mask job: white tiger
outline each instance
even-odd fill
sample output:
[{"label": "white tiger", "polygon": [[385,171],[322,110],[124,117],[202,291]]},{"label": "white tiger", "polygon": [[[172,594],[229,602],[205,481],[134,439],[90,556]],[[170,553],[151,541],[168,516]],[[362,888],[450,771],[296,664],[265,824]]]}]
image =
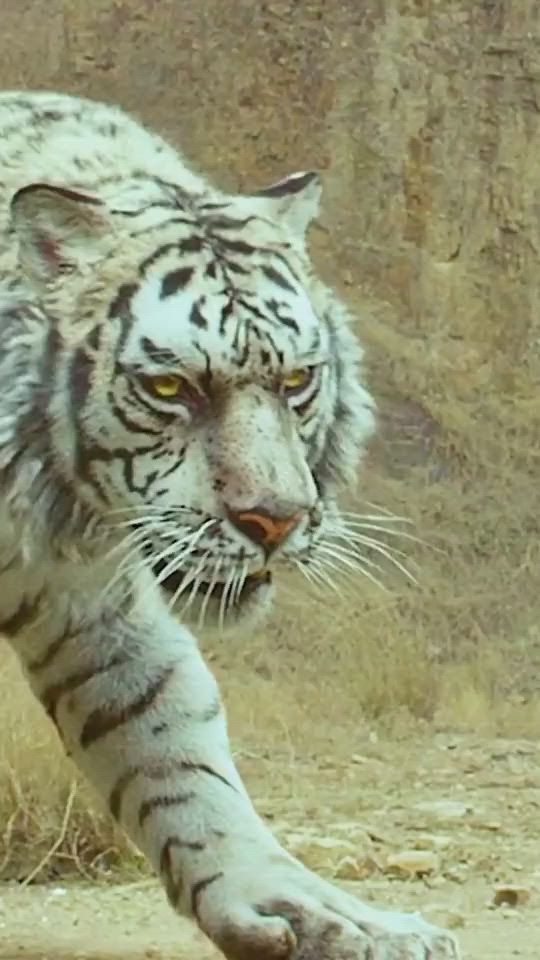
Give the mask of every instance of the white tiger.
[{"label": "white tiger", "polygon": [[459,956],[454,937],[416,916],[374,910],[314,875],[282,849],[255,811],[231,759],[220,695],[192,635],[170,607],[202,622],[211,612],[223,622],[266,604],[272,589],[269,561],[288,562],[322,578],[327,558],[349,559],[354,551],[334,499],[341,486],[353,480],[362,448],[374,428],[373,401],[361,382],[361,351],[349,329],[347,311],[312,272],[304,236],[318,209],[320,186],[318,175],[302,172],[252,196],[225,196],[194,173],[171,146],[116,108],[52,93],[9,93],[0,96],[0,626],[19,657],[32,688],[55,724],[66,749],[159,874],[173,908],[194,920],[230,960],[412,960]]}]

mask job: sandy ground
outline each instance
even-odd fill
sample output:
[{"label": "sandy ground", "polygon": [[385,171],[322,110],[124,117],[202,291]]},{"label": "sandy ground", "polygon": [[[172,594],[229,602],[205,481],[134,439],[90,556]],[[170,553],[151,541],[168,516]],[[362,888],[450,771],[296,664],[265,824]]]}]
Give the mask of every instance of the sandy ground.
[{"label": "sandy ground", "polygon": [[[371,735],[360,736],[348,758],[289,758],[242,754],[237,758],[262,810],[284,842],[309,864],[369,900],[390,907],[420,910],[430,919],[456,928],[468,960],[501,960],[516,957],[538,960],[540,947],[540,746],[530,741],[491,740],[445,734],[388,742]],[[109,960],[121,958],[128,960],[208,960],[217,956],[198,933],[172,915],[153,879],[134,883],[93,885],[70,882],[24,888],[12,883],[0,888],[0,957],[4,960]],[[422,877],[394,875],[387,862],[407,850],[425,850],[431,857],[432,872]],[[494,892],[506,883],[521,887],[528,902],[516,907],[493,905]]]}]

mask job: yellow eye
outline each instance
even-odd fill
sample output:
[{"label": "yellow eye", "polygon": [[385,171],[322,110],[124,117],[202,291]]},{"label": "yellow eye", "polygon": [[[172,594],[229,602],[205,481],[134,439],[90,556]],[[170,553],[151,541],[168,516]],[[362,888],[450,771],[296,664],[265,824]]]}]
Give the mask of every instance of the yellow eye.
[{"label": "yellow eye", "polygon": [[313,376],[313,368],[308,367],[306,368],[300,368],[292,371],[281,380],[282,386],[285,393],[292,394],[299,393],[308,386]]},{"label": "yellow eye", "polygon": [[172,375],[157,375],[148,378],[148,385],[154,394],[164,399],[172,399],[181,395],[185,387],[185,381],[180,377]]}]

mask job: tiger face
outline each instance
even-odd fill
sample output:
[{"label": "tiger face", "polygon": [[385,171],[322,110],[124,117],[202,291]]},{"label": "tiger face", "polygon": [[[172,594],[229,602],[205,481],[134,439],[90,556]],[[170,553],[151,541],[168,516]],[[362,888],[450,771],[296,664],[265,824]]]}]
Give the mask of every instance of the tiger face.
[{"label": "tiger face", "polygon": [[318,208],[320,185],[317,175],[301,173],[252,197],[217,198],[176,193],[135,209],[112,209],[97,200],[60,188],[32,184],[18,193],[13,202],[13,222],[19,238],[21,267],[36,290],[49,327],[46,345],[48,427],[55,468],[112,539],[120,541],[126,573],[149,568],[172,604],[188,619],[227,618],[267,604],[272,589],[272,564],[285,561],[322,580],[341,530],[335,495],[353,476],[365,441],[373,429],[373,401],[360,383],[360,348],[351,335],[344,309],[313,274],[305,249],[305,232]]}]

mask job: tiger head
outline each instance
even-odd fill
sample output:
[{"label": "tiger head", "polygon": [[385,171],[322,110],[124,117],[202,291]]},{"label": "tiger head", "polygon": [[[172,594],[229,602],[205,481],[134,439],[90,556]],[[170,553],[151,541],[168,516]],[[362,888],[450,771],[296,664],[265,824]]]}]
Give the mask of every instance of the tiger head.
[{"label": "tiger head", "polygon": [[361,348],[351,333],[346,309],[313,273],[306,248],[306,230],[318,211],[321,187],[318,175],[302,172],[252,196],[193,195],[168,187],[143,202],[115,206],[62,187],[33,183],[17,193],[12,204],[12,225],[18,237],[20,270],[34,291],[48,329],[43,341],[43,379],[39,391],[40,442],[47,452],[50,480],[73,495],[72,515],[93,517],[93,543],[96,526],[122,548],[116,567],[133,577],[138,569],[149,570],[187,620],[216,613],[220,620],[266,604],[271,590],[271,565],[280,560],[303,570],[313,581],[323,583],[337,566],[354,564],[357,544],[347,539],[335,498],[342,487],[354,481],[360,456],[374,425],[373,400],[361,383]]}]

